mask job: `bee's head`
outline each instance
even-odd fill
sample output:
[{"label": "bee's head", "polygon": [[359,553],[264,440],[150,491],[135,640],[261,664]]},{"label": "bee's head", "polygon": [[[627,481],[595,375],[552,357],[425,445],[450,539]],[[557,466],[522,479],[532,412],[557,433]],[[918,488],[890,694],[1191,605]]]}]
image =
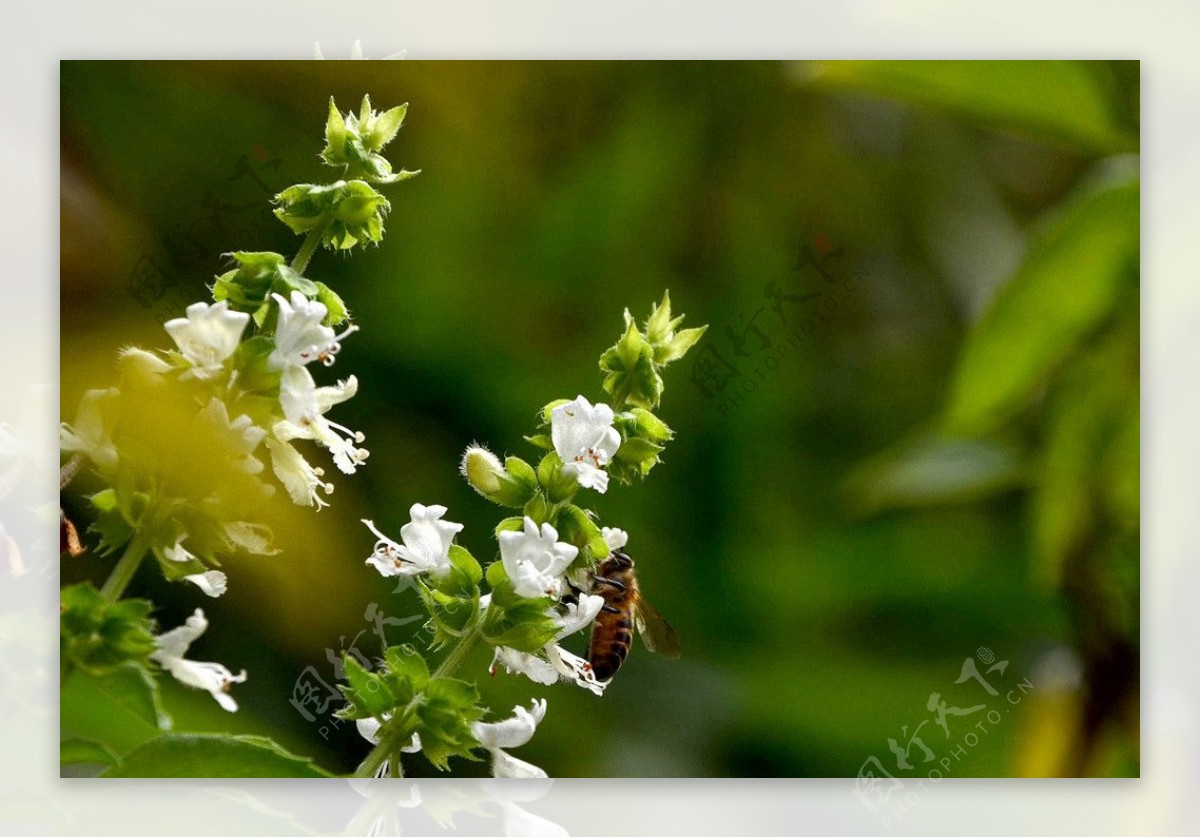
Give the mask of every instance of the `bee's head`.
[{"label": "bee's head", "polygon": [[634,567],[634,562],[629,555],[620,550],[614,550],[609,556],[608,561],[616,568],[622,570]]}]

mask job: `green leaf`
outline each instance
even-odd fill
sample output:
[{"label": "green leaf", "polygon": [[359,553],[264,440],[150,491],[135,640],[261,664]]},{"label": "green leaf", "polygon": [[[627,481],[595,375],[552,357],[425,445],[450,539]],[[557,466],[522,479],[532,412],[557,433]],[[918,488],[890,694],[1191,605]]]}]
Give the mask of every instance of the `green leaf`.
[{"label": "green leaf", "polygon": [[311,759],[294,755],[269,739],[257,736],[235,736],[216,734],[168,734],[150,740],[124,757],[119,765],[104,773],[103,777],[149,778],[155,777],[256,778],[330,777],[330,775],[312,763]]},{"label": "green leaf", "polygon": [[927,434],[906,442],[860,466],[846,479],[845,488],[849,500],[856,514],[869,515],[888,509],[973,502],[1021,484],[1026,476],[1019,452],[1014,447],[994,441],[949,438],[933,434]]},{"label": "green leaf", "polygon": [[525,440],[536,447],[546,451],[550,451],[554,449],[553,443],[550,437],[544,434],[537,434],[539,435],[524,436]]},{"label": "green leaf", "polygon": [[343,669],[348,683],[338,687],[356,712],[352,718],[365,718],[376,717],[393,709],[394,705],[407,703],[411,698],[411,694],[394,693],[392,688],[396,685],[387,682],[377,674],[364,669],[354,656],[347,654],[343,656]]},{"label": "green leaf", "polygon": [[116,492],[112,489],[107,489],[91,496],[90,500],[98,511],[97,516],[89,526],[88,530],[98,536],[97,554],[104,557],[113,555],[132,539],[134,530],[118,507]]},{"label": "green leaf", "polygon": [[317,289],[316,300],[326,306],[328,314],[323,321],[324,324],[332,327],[341,324],[349,318],[349,311],[341,297],[325,284],[319,281],[315,283]]},{"label": "green leaf", "polygon": [[429,682],[416,712],[420,723],[419,733],[421,738],[422,752],[438,770],[446,770],[449,758],[457,756],[472,760],[479,759],[471,752],[479,746],[470,729],[471,723],[482,718],[484,711],[479,705],[479,693],[473,684],[450,678],[438,678]]},{"label": "green leaf", "polygon": [[430,644],[432,650],[440,649],[463,635],[468,624],[473,620],[479,609],[479,593],[477,589],[472,592],[470,596],[458,597],[430,588],[425,583],[419,583],[417,589],[423,604],[430,616],[426,626],[434,631],[434,636]]},{"label": "green leaf", "polygon": [[[558,407],[571,403],[572,399],[556,399],[545,405],[541,411],[542,424],[547,425],[551,424],[553,411]],[[547,450],[553,449],[552,441],[551,444],[547,446]]]},{"label": "green leaf", "polygon": [[[1138,484],[1138,359],[1136,312],[1128,326],[1073,362],[1059,379],[1048,401],[1042,447],[1031,505],[1035,580],[1050,588],[1059,586],[1070,560],[1097,549],[1096,541],[1103,516],[1099,503],[1111,485],[1108,454],[1114,450],[1114,443],[1122,442],[1133,459],[1122,463],[1117,478],[1123,485]],[[1131,514],[1124,523],[1137,528],[1137,489],[1133,489]],[[1129,435],[1131,417],[1133,434]]]},{"label": "green leaf", "polygon": [[580,553],[572,564],[572,568],[580,566],[591,567],[599,560],[607,557],[609,550],[603,538],[602,530],[584,510],[574,505],[569,505],[560,511],[558,519],[559,538],[579,548]]},{"label": "green leaf", "polygon": [[[496,589],[506,584],[511,588],[511,584],[504,567],[502,561],[495,561],[488,565],[485,575],[490,588]],[[516,520],[519,522],[523,519],[505,519],[508,520]]]},{"label": "green leaf", "polygon": [[103,675],[95,676],[77,669],[63,681],[60,693],[60,723],[64,734],[84,734],[118,754],[122,754],[170,727],[170,719],[161,709],[157,685],[149,673],[136,663],[128,662]]},{"label": "green leaf", "polygon": [[1048,60],[964,61],[822,61],[812,66],[811,82],[826,88],[853,89],[901,99],[954,112],[998,128],[1011,129],[1096,152],[1109,153],[1137,149],[1137,137],[1117,122],[1115,105],[1110,96],[1111,85],[1105,74],[1109,69],[1099,62]]},{"label": "green leaf", "polygon": [[410,644],[388,647],[384,654],[386,669],[383,676],[389,683],[402,681],[410,692],[415,693],[424,689],[429,679],[429,671],[427,663],[415,647]]},{"label": "green leaf", "polygon": [[448,553],[451,569],[435,582],[437,589],[443,593],[455,596],[474,593],[483,576],[483,571],[477,560],[463,546],[452,544]]},{"label": "green leaf", "polygon": [[1025,404],[1030,395],[1063,360],[1110,315],[1123,290],[1136,283],[1139,234],[1139,189],[1136,182],[1126,182],[1093,191],[1077,200],[1032,242],[1027,256],[1015,276],[1002,288],[984,317],[969,334],[958,365],[945,418],[945,428],[953,435],[975,435],[995,428]]},{"label": "green leaf", "polygon": [[60,764],[95,764],[112,766],[118,763],[118,757],[111,750],[100,743],[90,740],[79,738],[73,738],[60,741]]},{"label": "green leaf", "polygon": [[[522,531],[524,524],[524,520],[523,516],[513,516],[502,519],[496,527],[493,534],[497,536],[500,532],[511,531],[518,532]],[[489,585],[491,583],[489,576]]]},{"label": "green leaf", "polygon": [[[562,461],[556,452],[552,451],[544,455],[537,468],[537,478],[545,492],[547,500],[551,503],[557,503],[568,499],[574,495],[579,488],[576,479],[572,476],[563,472]],[[548,510],[539,515],[534,515],[527,506],[525,513],[539,523],[544,522]],[[540,497],[533,497],[530,503],[538,501]]]}]

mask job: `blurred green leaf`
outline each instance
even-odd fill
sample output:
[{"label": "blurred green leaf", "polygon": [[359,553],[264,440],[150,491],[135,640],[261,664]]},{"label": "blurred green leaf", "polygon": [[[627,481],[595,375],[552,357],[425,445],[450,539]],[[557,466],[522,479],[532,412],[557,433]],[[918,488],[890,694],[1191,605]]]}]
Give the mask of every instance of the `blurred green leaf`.
[{"label": "blurred green leaf", "polygon": [[958,439],[928,434],[901,444],[860,466],[845,481],[845,492],[856,514],[869,515],[891,508],[915,507],[975,501],[1020,484],[1025,476],[1020,452],[1010,445],[988,440]]},{"label": "blurred green leaf", "polygon": [[120,755],[170,727],[170,719],[161,709],[156,682],[146,671],[135,663],[127,663],[102,676],[93,676],[80,670],[73,672],[62,684],[60,696],[60,723],[64,733],[87,731],[89,737]]},{"label": "blurred green leaf", "polygon": [[118,758],[112,751],[100,743],[90,740],[77,738],[60,741],[60,763],[64,765],[71,764],[95,764],[112,766],[118,764]]},{"label": "blurred green leaf", "polygon": [[1089,151],[1107,153],[1136,150],[1137,138],[1117,124],[1115,103],[1107,92],[1111,86],[1106,67],[1098,62],[1068,61],[818,61],[811,79],[821,86],[861,90],[952,111],[996,127],[1015,130],[1063,142]]},{"label": "blurred green leaf", "polygon": [[[1100,515],[1098,503],[1114,486],[1118,497],[1127,497],[1131,480],[1134,496],[1124,504],[1135,528],[1138,520],[1138,407],[1137,320],[1135,308],[1131,324],[1070,364],[1056,385],[1046,410],[1046,427],[1032,502],[1032,523],[1036,580],[1053,588],[1061,582],[1064,566],[1073,554],[1093,546]],[[1113,455],[1107,471],[1102,471],[1101,464],[1107,453]]]},{"label": "blurred green leaf", "polygon": [[953,435],[973,435],[993,429],[1022,406],[1034,390],[1069,353],[1109,315],[1137,266],[1139,235],[1139,185],[1127,180],[1086,192],[1035,237],[1017,274],[1001,289],[988,311],[968,336],[957,369],[945,418],[945,428]]},{"label": "blurred green leaf", "polygon": [[228,778],[251,777],[330,777],[307,758],[291,754],[268,738],[255,736],[231,736],[208,734],[167,734],[145,743],[123,758],[120,765],[104,773],[103,777],[211,777]]}]

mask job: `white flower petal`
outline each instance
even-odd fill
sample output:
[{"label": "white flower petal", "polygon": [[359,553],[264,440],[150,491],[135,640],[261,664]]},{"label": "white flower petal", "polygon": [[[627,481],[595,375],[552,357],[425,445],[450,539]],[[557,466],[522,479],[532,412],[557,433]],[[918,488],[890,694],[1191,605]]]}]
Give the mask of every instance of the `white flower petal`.
[{"label": "white flower petal", "polygon": [[538,725],[544,718],[547,706],[545,699],[533,699],[531,703],[532,712],[520,706],[514,707],[514,714],[511,718],[492,723],[476,722],[472,724],[472,731],[481,746],[487,749],[514,748],[526,744],[533,736]]},{"label": "white flower petal", "polygon": [[213,570],[204,573],[185,576],[184,580],[194,583],[208,596],[214,598],[222,596],[227,591],[227,575],[220,571]]},{"label": "white flower petal", "polygon": [[628,535],[624,530],[616,528],[602,527],[602,536],[610,551],[622,550],[628,544]]},{"label": "white flower petal", "polygon": [[521,673],[536,683],[551,685],[557,682],[560,676],[556,670],[548,661],[528,653],[521,652],[507,647],[497,647],[489,671],[494,675],[498,664],[503,665],[508,673]]},{"label": "white flower petal", "polygon": [[382,724],[379,718],[372,717],[370,718],[356,720],[355,724],[359,734],[371,744],[376,746],[379,742],[378,737],[378,732]]},{"label": "white flower petal", "polygon": [[170,561],[182,563],[195,559],[195,556],[182,546],[182,542],[187,538],[185,534],[172,546],[163,549],[163,556]]},{"label": "white flower petal", "polygon": [[588,626],[593,622],[603,606],[605,601],[603,597],[598,595],[581,594],[577,603],[566,603],[567,613],[562,615],[551,609],[550,613],[560,628],[559,632],[554,639],[559,640]]},{"label": "white flower petal", "polygon": [[542,779],[548,776],[544,770],[536,766],[512,756],[501,750],[492,751],[493,759],[493,776],[499,778],[532,779]]},{"label": "white flower petal", "polygon": [[328,505],[319,492],[332,492],[333,485],[322,480],[323,470],[312,466],[290,443],[277,439],[267,439],[266,446],[271,455],[272,470],[283,485],[294,503],[303,506],[315,506],[319,509]]},{"label": "white flower petal", "polygon": [[547,657],[553,667],[563,679],[571,681],[597,695],[602,695],[608,683],[597,680],[589,662],[557,645],[551,644],[546,647]]}]

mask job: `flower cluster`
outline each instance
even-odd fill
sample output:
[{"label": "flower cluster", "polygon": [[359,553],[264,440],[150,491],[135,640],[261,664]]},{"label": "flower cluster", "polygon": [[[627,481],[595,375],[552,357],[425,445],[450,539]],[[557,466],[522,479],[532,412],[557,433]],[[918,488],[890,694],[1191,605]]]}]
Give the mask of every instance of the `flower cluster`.
[{"label": "flower cluster", "polygon": [[[441,769],[451,755],[472,758],[479,748],[491,754],[493,774],[498,777],[545,777],[543,770],[509,755],[508,750],[527,743],[546,712],[545,700],[534,700],[529,710],[517,706],[511,719],[486,723],[473,685],[449,677],[473,645],[481,642],[492,649],[491,674],[516,672],[543,686],[566,680],[600,697],[610,682],[598,679],[590,661],[562,645],[572,636],[591,628],[607,604],[592,578],[595,565],[628,544],[626,531],[599,525],[596,514],[575,501],[582,489],[605,495],[612,475],[625,484],[648,473],[673,433],[652,411],[661,393],[660,367],[682,356],[704,330],[674,331],[682,318],[671,319],[669,297],[648,318],[645,334],[628,322],[625,336],[605,356],[625,357],[625,346],[640,339],[647,347],[641,369],[634,363],[612,388],[614,360],[601,363],[618,405],[591,402],[582,395],[549,403],[541,411],[542,429],[526,440],[544,452],[536,466],[515,455],[502,460],[480,443],[467,446],[459,468],[472,489],[495,504],[521,512],[501,521],[494,532],[500,558],[484,568],[457,539],[465,527],[448,519],[446,506],[414,504],[396,542],[369,521],[363,521],[377,539],[367,563],[385,577],[399,577],[416,588],[429,617],[430,649],[453,648],[432,677],[419,652],[411,647],[388,647],[382,669],[370,674],[347,655],[344,717],[355,719],[361,734],[376,747],[360,769],[361,775],[397,774],[400,754],[421,752]],[[459,712],[455,717],[429,711],[433,700],[455,702]],[[655,397],[636,396],[649,388]]]},{"label": "flower cluster", "polygon": [[236,553],[273,554],[271,531],[253,513],[278,487],[265,476],[266,464],[294,504],[321,509],[333,486],[300,446],[308,441],[326,450],[339,472],[352,475],[367,459],[363,435],[329,418],[331,410],[357,393],[356,377],[320,384],[312,371],[333,365],[343,340],[357,330],[342,299],[327,284],[303,276],[313,253],[320,246],[345,250],[365,241],[379,242],[389,202],[368,183],[389,184],[416,174],[402,170],[396,173],[380,152],[400,130],[407,107],[375,113],[366,97],[359,115],[341,116],[331,101],[323,159],[344,177],[329,185],[296,184],[275,197],[276,215],[305,241],[291,263],[279,253],[233,251],[229,269],[214,278],[211,301],[197,301],[163,326],[174,348],[155,352],[129,347],[120,353],[118,386],[85,392],[74,421],[60,426],[60,450],[90,464],[105,487],[90,497],[100,555],[123,554],[102,589],[77,585],[62,592],[63,668],[107,678],[120,666],[139,668],[150,682],[149,661],[187,685],[207,689],[225,710],[237,709],[228,687],[245,679],[216,664],[185,659],[186,648],[208,627],[200,609],[182,626],[155,637],[142,600],[120,600],[144,555],[153,555],[167,580],[188,582],[209,598],[223,595],[230,584],[220,559]]}]

